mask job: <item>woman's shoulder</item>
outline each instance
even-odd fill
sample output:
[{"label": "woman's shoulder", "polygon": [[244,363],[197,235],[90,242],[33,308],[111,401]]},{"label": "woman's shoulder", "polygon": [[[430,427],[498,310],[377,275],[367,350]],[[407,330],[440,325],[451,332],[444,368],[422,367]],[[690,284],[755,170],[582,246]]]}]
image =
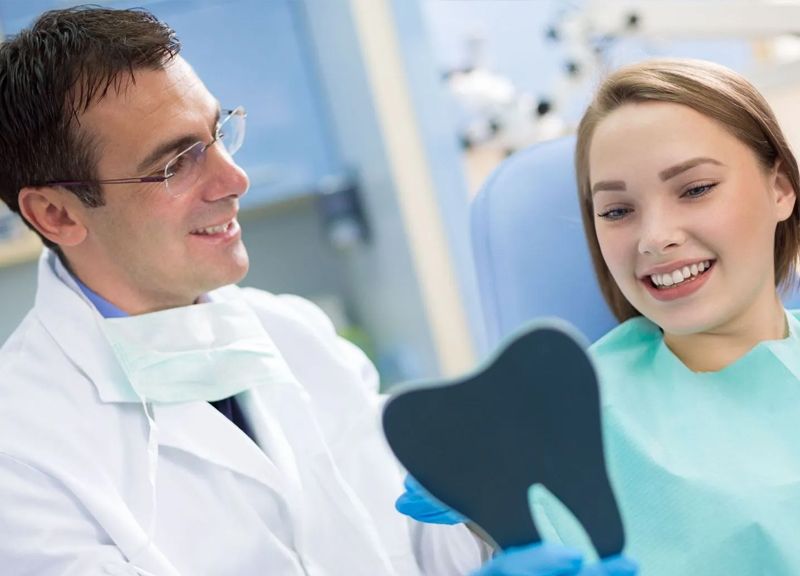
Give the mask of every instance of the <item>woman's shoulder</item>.
[{"label": "woman's shoulder", "polygon": [[659,327],[645,318],[640,316],[628,320],[616,327],[592,345],[589,349],[590,356],[597,373],[602,403],[605,408],[617,403],[621,398],[626,402],[629,395],[648,387],[646,383],[651,381],[655,371],[655,366],[658,350],[664,338]]},{"label": "woman's shoulder", "polygon": [[662,333],[658,326],[645,318],[640,316],[628,320],[616,327],[592,345],[589,349],[590,356],[599,374],[601,382],[618,381],[626,381],[631,374],[642,376],[650,371],[663,337]]},{"label": "woman's shoulder", "polygon": [[663,337],[662,333],[658,326],[642,316],[638,316],[627,320],[610,331],[590,346],[589,350],[591,355],[596,358],[602,358],[608,356],[623,354],[649,349],[660,343]]}]

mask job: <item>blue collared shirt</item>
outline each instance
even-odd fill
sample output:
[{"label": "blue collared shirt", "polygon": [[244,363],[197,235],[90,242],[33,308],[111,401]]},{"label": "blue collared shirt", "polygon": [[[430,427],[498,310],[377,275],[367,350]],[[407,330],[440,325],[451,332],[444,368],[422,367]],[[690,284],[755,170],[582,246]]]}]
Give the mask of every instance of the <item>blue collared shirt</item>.
[{"label": "blue collared shirt", "polygon": [[73,278],[83,293],[92,303],[101,315],[105,318],[114,318],[127,317],[128,314],[92,290],[76,277],[73,274]]}]

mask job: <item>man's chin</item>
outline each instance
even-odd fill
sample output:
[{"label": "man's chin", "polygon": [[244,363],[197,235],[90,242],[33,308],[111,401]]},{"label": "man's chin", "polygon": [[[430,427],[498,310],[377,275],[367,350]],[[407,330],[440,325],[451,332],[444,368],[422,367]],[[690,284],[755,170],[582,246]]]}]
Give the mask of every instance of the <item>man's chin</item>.
[{"label": "man's chin", "polygon": [[238,258],[228,264],[219,276],[210,280],[209,287],[206,291],[210,291],[225,286],[238,283],[245,278],[249,270],[249,260],[245,251],[243,250],[241,258]]},{"label": "man's chin", "polygon": [[240,249],[238,250],[235,258],[237,271],[235,273],[229,284],[234,284],[239,282],[245,278],[249,270],[249,255],[244,245],[240,240]]}]

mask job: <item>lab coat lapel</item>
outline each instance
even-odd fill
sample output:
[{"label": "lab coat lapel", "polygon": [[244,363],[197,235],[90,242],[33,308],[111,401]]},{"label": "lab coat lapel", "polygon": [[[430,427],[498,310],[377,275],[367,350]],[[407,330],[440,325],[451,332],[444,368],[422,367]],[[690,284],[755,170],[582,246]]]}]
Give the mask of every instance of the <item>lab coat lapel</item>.
[{"label": "lab coat lapel", "polygon": [[[249,391],[236,396],[259,443],[256,444],[209,404],[204,402],[154,405],[154,417],[159,430],[159,445],[183,451],[216,465],[225,467],[260,483],[270,489],[287,510],[286,519],[291,522],[289,529],[293,535],[294,546],[297,551],[304,550],[303,526],[304,508],[301,482],[292,448],[278,423],[273,420],[270,414],[252,401],[253,393]],[[162,449],[162,457],[169,457]]]},{"label": "lab coat lapel", "polygon": [[254,433],[261,448],[268,456],[274,465],[283,473],[295,496],[299,496],[301,485],[300,474],[292,447],[278,421],[270,412],[262,401],[258,393],[251,390],[238,395],[237,399]]},{"label": "lab coat lapel", "polygon": [[154,419],[158,428],[158,441],[160,447],[170,447],[190,454],[216,465],[225,467],[265,485],[283,498],[289,489],[283,474],[258,446],[250,440],[247,436],[207,402],[196,402],[153,405]]},{"label": "lab coat lapel", "polygon": [[311,400],[307,392],[298,382],[281,386],[263,386],[243,393],[237,396],[263,447],[287,478],[291,485],[289,494],[295,509],[295,545],[302,556],[320,565],[332,565],[337,554],[324,551],[330,547],[331,531],[319,527],[335,525],[339,531],[338,537],[349,541],[360,550],[358,564],[347,569],[349,574],[394,574],[391,562],[386,554],[373,521],[363,504],[345,483],[333,460],[311,407]]}]

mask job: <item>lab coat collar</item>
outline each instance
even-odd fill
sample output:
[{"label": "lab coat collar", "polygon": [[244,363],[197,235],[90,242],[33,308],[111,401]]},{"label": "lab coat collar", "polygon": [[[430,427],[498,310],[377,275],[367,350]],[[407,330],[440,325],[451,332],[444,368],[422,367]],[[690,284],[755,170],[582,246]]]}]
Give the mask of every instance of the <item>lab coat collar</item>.
[{"label": "lab coat collar", "polygon": [[53,251],[46,248],[40,257],[38,271],[38,284],[34,310],[39,320],[58,345],[95,386],[102,402],[123,402],[131,395],[122,388],[130,385],[109,344],[100,330],[99,322],[102,318]]},{"label": "lab coat collar", "polygon": [[[96,387],[100,398],[104,402],[132,402],[135,395],[125,374],[118,362],[108,341],[103,334],[99,324],[103,318],[53,251],[46,248],[40,257],[38,271],[38,285],[34,310],[39,320],[58,345]],[[239,287],[228,286],[214,291],[204,297],[204,301],[214,301],[238,297]]]},{"label": "lab coat collar", "polygon": [[[46,248],[39,261],[38,286],[35,304],[37,317],[58,345],[95,386],[102,402],[110,403],[131,402],[130,385],[99,325],[101,316],[79,288],[54,252]],[[228,468],[268,486],[281,495],[291,492],[282,479],[283,475],[275,473],[275,466],[253,442],[207,402],[192,402],[153,406],[159,445],[172,447],[194,455],[215,464]],[[211,293],[207,299],[214,300],[237,295],[239,290],[232,286]]]}]

